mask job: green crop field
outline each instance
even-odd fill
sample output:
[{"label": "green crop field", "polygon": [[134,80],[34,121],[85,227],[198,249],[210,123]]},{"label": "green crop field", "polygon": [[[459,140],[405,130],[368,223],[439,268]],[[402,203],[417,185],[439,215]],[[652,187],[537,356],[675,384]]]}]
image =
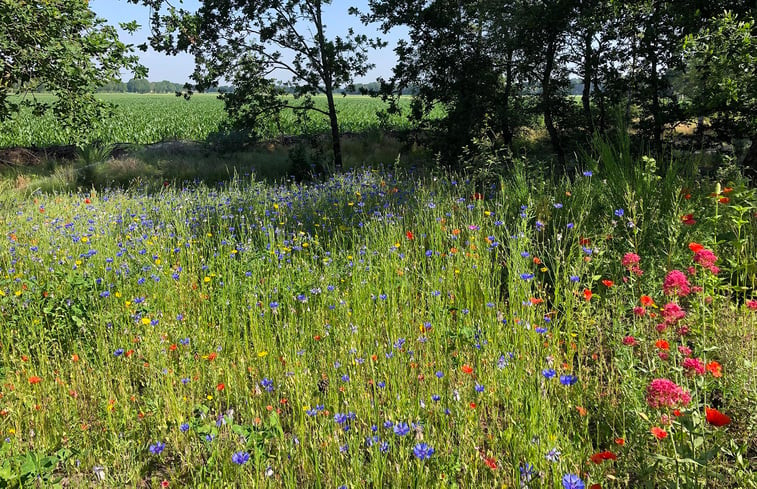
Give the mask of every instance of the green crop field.
[{"label": "green crop field", "polygon": [[[222,102],[213,94],[198,94],[187,100],[171,94],[98,94],[101,99],[116,105],[114,116],[96,125],[91,140],[109,143],[127,143],[148,144],[168,140],[204,140],[217,129],[226,116]],[[42,117],[34,117],[30,111],[24,111],[14,119],[0,124],[0,147],[23,146],[42,146],[69,143],[66,134],[50,113]],[[379,127],[380,121],[375,114],[387,106],[382,100],[363,96],[349,96],[336,98],[342,132],[359,132]],[[282,116],[280,129],[272,120],[265,121],[260,131],[264,138],[272,138],[284,134],[300,134],[305,129],[312,131],[328,131],[328,121],[325,116],[314,112],[311,116],[306,128],[299,126],[292,112],[285,112]],[[408,122],[401,117],[391,117],[389,121],[390,128],[399,129],[408,126]],[[316,106],[326,110],[326,99],[322,96],[315,98]],[[53,100],[51,95],[41,94],[37,98]],[[409,101],[408,97],[402,104],[406,107]]]}]

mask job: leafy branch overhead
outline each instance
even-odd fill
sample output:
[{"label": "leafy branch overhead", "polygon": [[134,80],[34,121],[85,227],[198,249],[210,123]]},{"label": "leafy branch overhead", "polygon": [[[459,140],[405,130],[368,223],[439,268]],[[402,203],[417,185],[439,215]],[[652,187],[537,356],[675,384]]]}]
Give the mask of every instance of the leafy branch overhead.
[{"label": "leafy branch overhead", "polygon": [[[50,0],[43,2],[30,2],[19,0],[0,0],[0,24],[2,31],[0,38],[0,121],[12,118],[23,106],[30,107],[38,116],[50,108],[67,132],[67,138],[73,142],[81,141],[93,123],[108,112],[109,106],[94,97],[93,93],[100,86],[120,78],[122,69],[132,70],[137,76],[146,76],[147,71],[132,52],[132,47],[119,40],[115,27],[106,24],[88,6],[88,2],[79,0]],[[43,89],[56,95],[54,102],[42,102],[35,97],[35,92]],[[122,29],[133,33],[138,27],[135,22],[121,24]]]},{"label": "leafy branch overhead", "polygon": [[[204,91],[216,86],[224,79],[235,87],[234,92],[222,95],[233,123],[254,133],[257,121],[264,117],[275,116],[283,110],[292,110],[302,114],[312,111],[321,112],[330,118],[335,165],[341,166],[338,119],[332,93],[338,88],[351,85],[355,77],[364,76],[372,66],[368,61],[367,47],[381,45],[381,40],[369,38],[350,29],[345,36],[327,37],[322,8],[331,1],[312,0],[264,1],[221,0],[205,1],[195,13],[178,7],[166,0],[129,0],[152,8],[150,46],[157,51],[173,54],[186,52],[194,56],[196,66],[192,78],[194,85],[187,85],[187,97],[195,90]],[[289,78],[288,84],[298,101],[285,97],[283,88],[276,83],[276,78]],[[327,111],[314,106],[311,96],[324,93],[328,101]]]}]

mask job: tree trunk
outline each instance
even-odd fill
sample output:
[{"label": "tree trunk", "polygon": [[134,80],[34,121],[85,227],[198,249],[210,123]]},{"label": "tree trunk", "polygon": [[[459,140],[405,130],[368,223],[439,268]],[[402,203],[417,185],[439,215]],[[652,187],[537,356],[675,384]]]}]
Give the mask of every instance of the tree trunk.
[{"label": "tree trunk", "polygon": [[651,81],[652,101],[653,131],[654,132],[653,137],[654,151],[658,157],[662,154],[662,118],[659,95],[659,82],[657,56],[655,49],[657,48],[653,45],[652,48],[653,52],[651,62]]},{"label": "tree trunk", "polygon": [[753,185],[757,185],[757,134],[753,134],[751,140],[751,145],[742,162],[743,169],[745,177],[749,178]]},{"label": "tree trunk", "polygon": [[593,32],[588,28],[584,34],[584,48],[583,59],[584,63],[583,70],[583,81],[582,102],[585,120],[586,120],[587,128],[590,132],[594,132],[594,127],[590,101],[592,77],[593,71],[593,50],[592,46]]},{"label": "tree trunk", "polygon": [[342,160],[341,147],[340,134],[336,110],[335,107],[333,93],[333,88],[329,83],[326,88],[326,92],[331,130],[332,143],[335,171],[342,171]]},{"label": "tree trunk", "polygon": [[504,93],[503,98],[503,136],[504,142],[507,146],[511,145],[513,138],[513,128],[510,119],[510,97],[512,89],[512,51],[508,51],[506,63],[505,76],[506,76]]},{"label": "tree trunk", "polygon": [[549,134],[551,143],[556,154],[560,171],[565,170],[565,156],[564,151],[561,145],[559,134],[554,124],[552,108],[552,88],[551,77],[554,65],[557,46],[556,40],[554,37],[548,41],[547,48],[545,55],[545,63],[542,81],[542,96],[543,112],[546,128]]},{"label": "tree trunk", "polygon": [[333,61],[327,51],[322,19],[321,4],[321,0],[314,1],[315,22],[317,31],[317,40],[321,57],[321,76],[324,83],[324,91],[327,98],[329,118],[330,122],[333,154],[334,167],[336,171],[342,171],[342,159],[340,134],[333,93],[333,79],[332,75]]}]

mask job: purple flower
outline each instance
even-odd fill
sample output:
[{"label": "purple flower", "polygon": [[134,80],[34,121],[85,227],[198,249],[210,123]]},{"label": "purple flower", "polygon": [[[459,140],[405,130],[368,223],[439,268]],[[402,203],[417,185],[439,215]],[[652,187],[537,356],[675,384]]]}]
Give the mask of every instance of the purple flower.
[{"label": "purple flower", "polygon": [[155,455],[158,455],[164,451],[165,447],[165,443],[161,442],[156,442],[156,443],[149,445],[149,452]]},{"label": "purple flower", "polygon": [[425,443],[419,443],[414,447],[413,452],[414,456],[420,460],[424,460],[431,457],[434,454],[435,450],[431,447]]},{"label": "purple flower", "polygon": [[580,477],[574,474],[566,474],[562,479],[562,484],[565,489],[585,489],[585,484],[580,478]]},{"label": "purple flower", "polygon": [[577,377],[573,375],[561,375],[560,378],[560,383],[563,385],[567,386],[571,386],[577,382]]},{"label": "purple flower", "polygon": [[249,461],[250,455],[248,452],[241,451],[234,453],[232,456],[232,462],[239,465],[243,465]]}]

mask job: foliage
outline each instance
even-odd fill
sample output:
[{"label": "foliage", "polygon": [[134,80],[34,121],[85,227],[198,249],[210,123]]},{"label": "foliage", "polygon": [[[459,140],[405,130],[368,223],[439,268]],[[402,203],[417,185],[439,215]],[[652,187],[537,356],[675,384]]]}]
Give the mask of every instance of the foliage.
[{"label": "foliage", "polygon": [[[0,454],[0,475],[18,477],[27,459],[47,460],[30,473],[52,485],[59,477],[78,485],[218,487],[311,486],[437,487],[440,480],[462,487],[560,487],[563,480],[605,487],[747,487],[753,481],[757,399],[754,342],[757,326],[754,191],[700,179],[685,182],[658,172],[623,173],[633,187],[602,165],[554,181],[519,157],[494,188],[457,175],[407,173],[399,167],[348,172],[317,183],[262,183],[250,174],[208,186],[190,181],[152,185],[146,178],[129,189],[23,195],[9,190],[10,205],[0,207],[0,231],[8,245],[0,249]],[[597,148],[597,154],[623,161],[622,143],[605,142],[616,150]],[[657,385],[684,391],[672,406]],[[662,229],[671,234],[667,241],[637,239]],[[62,445],[77,457],[46,459]],[[665,202],[677,202],[675,210],[661,212]]]},{"label": "foliage", "polygon": [[[187,52],[195,57],[196,68],[192,76],[195,86],[186,88],[202,91],[218,85],[219,79],[227,79],[234,87],[233,92],[221,94],[232,122],[256,135],[259,120],[274,117],[286,109],[300,113],[316,111],[329,117],[335,166],[341,167],[340,135],[333,93],[340,87],[351,84],[354,76],[363,76],[371,66],[367,61],[366,48],[371,43],[365,35],[355,35],[351,29],[346,37],[327,38],[322,9],[330,4],[330,0],[300,0],[247,2],[238,0],[205,1],[195,13],[175,8],[166,0],[129,0],[152,8],[150,44],[154,49],[171,54]],[[291,76],[291,85],[296,98],[303,97],[302,103],[293,105],[273,79],[275,72]],[[327,110],[316,107],[311,96],[323,93],[327,99]]]},{"label": "foliage", "polygon": [[751,154],[747,157],[746,168],[752,178],[757,179],[757,42],[755,20],[742,21],[733,13],[727,12],[712,21],[697,34],[691,34],[686,38],[684,46],[687,63],[687,72],[684,89],[686,94],[691,98],[695,115],[702,117],[711,116],[711,124],[728,139],[744,136],[752,140]]},{"label": "foliage", "polygon": [[[93,92],[100,86],[119,77],[122,69],[130,69],[143,76],[147,71],[138,64],[138,57],[130,54],[132,47],[119,41],[114,27],[106,25],[102,19],[98,19],[85,1],[50,0],[43,2],[29,2],[17,0],[1,0],[0,5],[0,22],[3,34],[0,38],[0,122],[10,119],[23,107],[29,107],[36,116],[50,109],[61,125],[67,142],[85,141],[89,127],[108,113],[108,106],[93,96]],[[52,101],[40,101],[33,92],[42,87],[56,96]],[[137,28],[135,23],[121,25],[124,30],[133,31]],[[14,94],[23,94],[22,98],[11,97]]]}]

